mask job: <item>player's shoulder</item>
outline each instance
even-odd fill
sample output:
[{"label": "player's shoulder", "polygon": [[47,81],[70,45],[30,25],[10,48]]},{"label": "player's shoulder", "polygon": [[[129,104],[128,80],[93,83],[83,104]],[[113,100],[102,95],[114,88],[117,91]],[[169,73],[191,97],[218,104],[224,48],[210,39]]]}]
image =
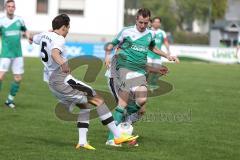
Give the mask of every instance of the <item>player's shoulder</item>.
[{"label": "player's shoulder", "polygon": [[1,17],[0,15],[0,24],[3,24],[6,20],[7,22],[7,16],[6,15],[2,15]]},{"label": "player's shoulder", "polygon": [[22,17],[18,15],[14,15],[14,19],[17,20],[22,21],[20,22],[24,22],[23,18]]},{"label": "player's shoulder", "polygon": [[151,34],[152,37],[155,37],[156,33],[150,28],[146,28],[146,31],[144,32]]},{"label": "player's shoulder", "polygon": [[157,32],[162,34],[165,35],[166,35],[166,32],[164,30],[160,29],[158,29]]},{"label": "player's shoulder", "polygon": [[58,34],[54,32],[48,32],[48,33],[51,37],[53,41],[51,42],[56,43],[65,43],[65,38],[61,35]]}]

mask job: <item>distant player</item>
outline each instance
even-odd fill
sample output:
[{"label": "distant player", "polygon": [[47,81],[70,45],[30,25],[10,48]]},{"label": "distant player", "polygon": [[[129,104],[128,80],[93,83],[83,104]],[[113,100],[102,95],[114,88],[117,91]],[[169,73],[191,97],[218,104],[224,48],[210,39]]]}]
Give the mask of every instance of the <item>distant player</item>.
[{"label": "distant player", "polygon": [[117,92],[118,96],[118,105],[113,113],[116,124],[118,124],[122,122],[127,107],[130,96],[131,93],[134,97],[134,101],[139,108],[142,108],[145,104],[147,100],[147,86],[145,74],[146,74],[147,55],[149,48],[155,53],[160,55],[166,58],[171,61],[178,61],[177,57],[172,57],[158,49],[155,45],[155,35],[152,31],[147,29],[150,19],[151,14],[149,10],[144,8],[138,10],[136,18],[136,25],[124,28],[111,43],[106,46],[106,52],[105,63],[108,68],[110,64],[110,54],[114,47],[118,46],[119,48],[116,66],[117,74],[117,81],[119,88]]},{"label": "distant player", "polygon": [[[161,18],[159,17],[154,17],[152,20],[151,26],[151,30],[155,33],[155,39],[156,47],[159,49],[161,49],[163,44],[164,44],[167,50],[167,52],[170,56],[169,44],[168,41],[167,36],[164,30],[160,29],[161,25]],[[161,56],[154,53],[150,50],[149,51],[147,57],[148,65],[152,67],[158,68],[162,66],[162,63]],[[149,73],[148,76],[148,83],[150,90],[153,90],[159,87],[158,85],[157,87],[157,82],[160,76],[160,74],[153,73]]]},{"label": "distant player", "polygon": [[236,56],[238,60],[238,63],[240,63],[240,32],[239,35],[237,45]]},{"label": "distant player", "polygon": [[41,46],[42,61],[44,65],[44,79],[48,84],[51,91],[64,106],[70,111],[74,105],[82,104],[87,107],[80,110],[77,122],[77,126],[79,129],[79,141],[76,147],[78,150],[81,146],[86,149],[95,150],[95,148],[88,144],[87,139],[87,133],[89,125],[89,117],[90,111],[88,103],[93,105],[97,107],[96,109],[99,116],[103,124],[107,126],[114,135],[114,140],[116,144],[120,144],[124,142],[132,140],[137,138],[137,136],[133,137],[134,136],[121,135],[119,130],[116,126],[113,118],[111,113],[101,97],[88,85],[74,78],[70,73],[70,69],[67,63],[66,56],[64,48],[65,41],[65,37],[67,36],[70,26],[70,18],[65,14],[61,14],[53,19],[52,24],[52,32],[44,32],[34,36],[33,38],[33,42]]},{"label": "distant player", "polygon": [[14,80],[11,84],[10,90],[9,94],[5,103],[8,107],[13,108],[15,107],[14,100],[14,99],[16,95],[19,90],[21,79],[22,81],[22,76],[24,72],[24,63],[22,55],[21,41],[20,43],[22,32],[25,36],[30,37],[30,35],[26,28],[26,27],[22,18],[14,14],[15,10],[16,9],[14,0],[7,0],[5,3],[6,15],[0,18],[0,33],[2,40],[2,49],[0,53],[0,92],[2,87],[2,82],[4,78],[5,74],[9,69],[10,66],[11,68],[14,76]]}]

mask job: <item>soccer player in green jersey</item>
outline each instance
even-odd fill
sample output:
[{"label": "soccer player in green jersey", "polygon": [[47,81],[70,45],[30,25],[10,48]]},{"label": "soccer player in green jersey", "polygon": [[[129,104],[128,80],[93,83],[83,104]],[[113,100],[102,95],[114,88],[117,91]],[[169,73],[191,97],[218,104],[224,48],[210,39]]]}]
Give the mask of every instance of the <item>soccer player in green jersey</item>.
[{"label": "soccer player in green jersey", "polygon": [[[161,49],[163,44],[164,44],[167,50],[167,53],[170,55],[169,45],[166,33],[164,30],[160,29],[161,25],[161,18],[159,17],[154,17],[152,20],[151,26],[151,30],[155,33],[155,39],[156,47],[159,49]],[[162,64],[161,56],[154,53],[150,50],[149,51],[147,57],[148,65],[152,67],[159,68]],[[158,85],[157,87],[157,82],[160,76],[160,74],[153,73],[149,73],[148,76],[148,83],[150,90],[153,90],[159,87]]]},{"label": "soccer player in green jersey", "polygon": [[0,18],[0,33],[2,41],[2,48],[0,52],[0,91],[2,87],[2,82],[4,78],[5,73],[7,72],[10,66],[11,66],[12,71],[14,76],[14,80],[11,84],[11,86],[9,94],[7,99],[5,103],[8,107],[13,108],[15,107],[14,101],[14,97],[15,97],[19,89],[21,80],[22,80],[22,75],[24,72],[24,64],[22,55],[21,42],[20,43],[22,33],[26,35],[28,37],[30,37],[30,34],[27,30],[23,20],[19,17],[14,14],[15,10],[16,9],[14,0],[7,0],[5,3],[6,15]]},{"label": "soccer player in green jersey", "polygon": [[152,30],[147,29],[150,20],[151,12],[147,9],[143,8],[138,10],[136,18],[136,25],[124,28],[111,43],[108,44],[105,49],[106,51],[105,63],[108,68],[110,64],[110,56],[111,52],[116,45],[119,48],[116,66],[117,74],[117,81],[119,87],[118,91],[118,105],[115,110],[113,114],[116,123],[118,124],[122,122],[128,103],[130,93],[133,95],[135,103],[139,108],[143,107],[147,100],[147,94],[146,79],[145,75],[146,73],[147,55],[149,48],[156,54],[158,54],[166,58],[171,61],[178,61],[178,59],[165,53],[158,49],[155,45],[155,35]]}]

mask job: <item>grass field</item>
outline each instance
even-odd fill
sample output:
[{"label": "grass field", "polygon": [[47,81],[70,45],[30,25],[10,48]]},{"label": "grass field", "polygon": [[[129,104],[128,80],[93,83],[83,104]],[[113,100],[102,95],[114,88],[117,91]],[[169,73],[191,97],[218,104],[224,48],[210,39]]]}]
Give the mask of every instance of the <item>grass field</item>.
[{"label": "grass field", "polygon": [[[105,146],[107,129],[102,126],[98,119],[92,120],[90,125],[89,138],[90,143],[98,149],[95,151],[75,150],[74,146],[78,139],[78,134],[74,122],[65,122],[56,118],[54,111],[54,107],[57,102],[48,89],[47,85],[42,80],[42,66],[40,60],[32,58],[26,58],[24,80],[16,100],[17,107],[16,111],[6,108],[3,104],[8,92],[11,76],[9,73],[4,82],[2,91],[0,95],[0,160],[84,160],[88,159],[121,160],[125,159],[130,160],[229,160],[239,160],[240,154],[240,86],[239,82],[240,78],[240,66],[236,65],[227,65],[213,64],[198,62],[183,62],[179,65],[167,64],[171,72],[164,80],[173,84],[175,89],[171,92],[165,95],[148,99],[147,114],[145,119],[137,123],[134,129],[140,135],[139,142],[140,146],[136,148],[130,148],[127,145],[121,148],[113,148]],[[90,84],[101,90],[107,90],[105,79],[102,71],[95,83]],[[168,115],[165,118],[161,117],[162,114]],[[80,75],[84,71],[76,71]]]}]

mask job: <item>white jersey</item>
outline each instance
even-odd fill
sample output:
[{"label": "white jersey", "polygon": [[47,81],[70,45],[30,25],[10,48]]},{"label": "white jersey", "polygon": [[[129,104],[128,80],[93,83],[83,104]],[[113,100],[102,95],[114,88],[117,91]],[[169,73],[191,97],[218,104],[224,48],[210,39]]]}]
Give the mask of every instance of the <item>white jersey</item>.
[{"label": "white jersey", "polygon": [[51,55],[53,49],[57,49],[61,52],[61,56],[67,61],[65,53],[64,45],[65,43],[65,38],[62,36],[54,32],[44,32],[39,34],[38,34],[33,37],[33,42],[36,44],[40,45],[41,48],[40,53],[44,67],[44,81],[49,82],[49,78],[52,72],[60,67],[60,65],[56,63],[53,59]]}]

